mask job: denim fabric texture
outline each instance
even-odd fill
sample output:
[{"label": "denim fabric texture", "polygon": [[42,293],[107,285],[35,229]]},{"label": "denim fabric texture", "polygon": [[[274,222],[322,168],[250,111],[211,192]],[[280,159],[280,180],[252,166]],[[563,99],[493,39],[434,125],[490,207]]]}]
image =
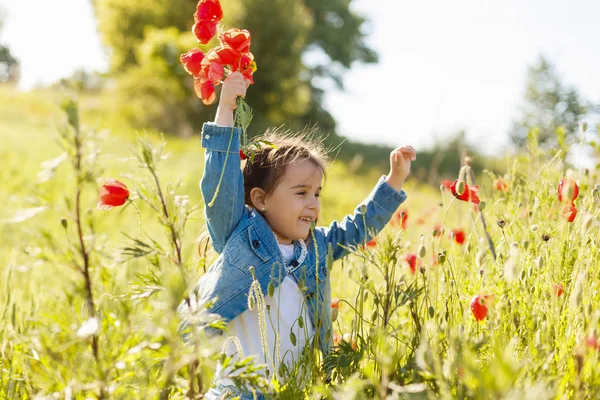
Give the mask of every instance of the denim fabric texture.
[{"label": "denim fabric texture", "polygon": [[[227,323],[248,309],[248,293],[253,277],[248,267],[254,267],[254,274],[266,297],[270,281],[277,287],[286,276],[281,253],[273,231],[260,213],[244,204],[244,187],[239,154],[241,129],[207,123],[203,125],[202,146],[205,150],[205,167],[201,185],[202,194],[205,202],[205,216],[212,245],[219,256],[193,288],[192,293],[199,303],[212,300],[208,312],[220,315]],[[340,222],[335,221],[327,227],[316,227],[313,234],[307,238],[308,255],[301,264],[296,261],[300,254],[300,247],[296,246],[292,260],[287,264],[295,267],[290,271],[304,294],[315,331],[316,346],[326,355],[332,347],[332,325],[330,315],[331,296],[329,274],[326,263],[327,254],[330,250],[335,261],[349,254],[349,248],[357,247],[369,240],[385,226],[397,208],[407,197],[404,191],[397,192],[385,182],[385,177],[381,177],[368,197],[349,215]],[[212,207],[207,206],[215,194],[219,180],[225,167],[223,179],[215,202]]]}]

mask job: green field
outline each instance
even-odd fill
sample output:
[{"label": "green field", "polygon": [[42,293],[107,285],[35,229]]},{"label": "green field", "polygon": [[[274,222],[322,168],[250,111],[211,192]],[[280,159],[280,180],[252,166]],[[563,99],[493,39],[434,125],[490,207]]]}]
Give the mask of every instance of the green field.
[{"label": "green field", "polygon": [[[531,140],[526,154],[506,161],[508,188],[495,191],[491,172],[474,171],[485,208],[476,213],[472,204],[455,199],[448,191],[421,185],[412,178],[405,187],[410,199],[400,207],[409,215],[405,231],[392,224],[377,236],[377,243],[333,265],[331,297],[342,299],[334,334],[345,337],[323,364],[316,353],[309,357],[309,375],[303,380],[273,377],[276,398],[309,398],[358,399],[375,398],[572,399],[600,398],[600,327],[599,192],[597,171],[573,170],[566,163],[561,149],[545,153]],[[68,121],[58,105],[61,96],[50,92],[20,92],[0,86],[0,188],[2,241],[0,245],[0,398],[18,399],[159,398],[182,399],[208,389],[219,353],[220,339],[199,339],[194,347],[184,345],[178,333],[178,318],[175,309],[191,285],[216,256],[213,252],[198,254],[196,240],[205,230],[198,180],[202,177],[203,153],[198,135],[189,139],[165,138],[163,158],[156,169],[168,214],[165,218],[152,175],[136,160],[138,136],[148,138],[147,152],[160,146],[160,134],[136,132],[101,112],[98,98],[80,99],[81,129],[87,174],[80,174],[79,185],[69,156],[54,170],[47,160],[55,160],[65,151],[58,144]],[[383,171],[350,172],[347,166],[335,161],[329,170],[323,191],[321,222],[326,224],[347,214],[368,194]],[[99,186],[109,177],[124,181],[132,191],[133,205],[106,211],[96,209]],[[557,194],[558,181],[566,176],[578,182],[577,215],[572,223],[565,219]],[[478,323],[469,306],[475,295],[491,295],[487,317]],[[89,251],[88,270],[94,306],[90,309],[80,243]],[[405,260],[406,254],[418,254],[417,274],[412,274]],[[467,236],[461,245],[449,233],[461,228]],[[86,332],[91,315],[96,315],[99,327]],[[494,260],[482,221],[483,217],[496,255]],[[264,385],[253,373],[246,374],[247,381]],[[75,193],[82,187],[78,218]],[[179,258],[172,238],[182,247]],[[78,219],[83,230],[81,238],[77,230]],[[188,368],[197,361],[201,368]]]}]

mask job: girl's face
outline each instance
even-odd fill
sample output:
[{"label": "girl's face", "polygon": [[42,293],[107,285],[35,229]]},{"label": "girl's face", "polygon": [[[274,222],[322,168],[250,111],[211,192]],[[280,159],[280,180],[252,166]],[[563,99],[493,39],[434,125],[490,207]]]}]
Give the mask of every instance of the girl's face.
[{"label": "girl's face", "polygon": [[311,223],[317,220],[320,212],[320,195],[323,176],[320,168],[308,159],[288,165],[285,173],[271,194],[266,197],[264,208],[267,210],[262,213],[273,230],[280,244],[290,244],[295,239],[304,239],[309,235]]}]

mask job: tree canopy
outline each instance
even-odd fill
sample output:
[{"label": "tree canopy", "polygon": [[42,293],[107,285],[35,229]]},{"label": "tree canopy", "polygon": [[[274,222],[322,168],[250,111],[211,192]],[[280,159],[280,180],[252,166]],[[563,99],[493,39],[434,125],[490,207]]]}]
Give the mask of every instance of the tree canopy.
[{"label": "tree canopy", "polygon": [[544,146],[553,146],[556,142],[559,129],[567,136],[575,134],[582,117],[593,107],[590,102],[582,98],[575,88],[565,85],[558,74],[554,65],[544,57],[540,57],[539,61],[529,68],[528,72],[526,89],[520,117],[514,121],[511,133],[511,138],[516,145],[521,146],[526,141],[528,133],[533,129],[537,129],[539,145]]},{"label": "tree canopy", "polygon": [[[365,18],[354,12],[351,7],[352,0],[222,0],[225,27],[247,28],[252,34],[252,50],[258,65],[254,85],[248,91],[247,100],[256,113],[250,135],[261,132],[267,127],[285,124],[294,129],[315,124],[328,133],[335,133],[335,121],[323,105],[324,88],[317,82],[332,81],[339,87],[343,87],[342,75],[354,62],[371,63],[377,61],[377,54],[366,45]],[[92,0],[101,36],[110,54],[111,75],[117,80],[115,103],[138,127],[152,126],[163,131],[184,134],[197,130],[216,111],[214,106],[206,107],[195,97],[192,78],[186,74],[179,62],[179,55],[194,47],[199,47],[191,32],[197,0],[159,0],[150,2],[141,0]]]}]

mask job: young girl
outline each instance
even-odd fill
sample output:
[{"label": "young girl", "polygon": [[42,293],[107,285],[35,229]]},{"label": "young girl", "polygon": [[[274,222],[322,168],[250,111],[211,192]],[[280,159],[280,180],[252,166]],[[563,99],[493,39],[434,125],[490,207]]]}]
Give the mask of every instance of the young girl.
[{"label": "young girl", "polygon": [[[334,261],[346,256],[349,248],[361,246],[384,227],[400,204],[407,198],[402,186],[410,170],[411,161],[416,158],[415,150],[409,146],[399,147],[390,154],[391,169],[388,176],[383,176],[365,201],[340,222],[335,221],[328,227],[310,228],[318,219],[320,211],[320,195],[326,162],[323,152],[295,138],[273,139],[277,148],[265,146],[246,161],[242,171],[239,153],[241,132],[238,128],[232,129],[237,96],[245,96],[247,84],[241,74],[233,73],[224,82],[215,121],[204,125],[202,135],[202,145],[205,150],[205,167],[201,185],[209,234],[214,248],[220,256],[199,281],[192,294],[198,303],[209,301],[208,311],[221,316],[227,324],[228,334],[238,339],[226,341],[226,353],[244,357],[255,356],[257,363],[266,364],[265,374],[269,377],[279,373],[282,364],[290,369],[299,358],[305,345],[312,343],[326,355],[332,346],[332,336],[330,284],[327,262],[328,252]],[[213,387],[205,398],[215,399],[228,390],[246,400],[253,398],[251,392],[235,388],[232,381],[224,378],[224,372],[218,368]],[[214,204],[208,205],[216,194]]]}]

